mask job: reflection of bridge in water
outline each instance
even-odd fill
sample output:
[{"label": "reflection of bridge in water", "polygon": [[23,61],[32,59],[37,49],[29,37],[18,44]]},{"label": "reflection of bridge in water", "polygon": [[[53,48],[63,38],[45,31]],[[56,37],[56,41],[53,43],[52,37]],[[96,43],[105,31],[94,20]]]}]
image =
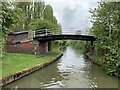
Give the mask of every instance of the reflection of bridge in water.
[{"label": "reflection of bridge in water", "polygon": [[70,30],[59,32],[61,31],[54,31],[56,30],[51,31],[47,29],[43,29],[45,30],[39,30],[35,31],[34,38],[36,40],[43,41],[58,40],[69,40],[67,39],[72,40],[79,40],[90,41],[94,41],[97,39],[93,36],[87,35],[81,35],[79,30],[77,31],[68,31]]}]

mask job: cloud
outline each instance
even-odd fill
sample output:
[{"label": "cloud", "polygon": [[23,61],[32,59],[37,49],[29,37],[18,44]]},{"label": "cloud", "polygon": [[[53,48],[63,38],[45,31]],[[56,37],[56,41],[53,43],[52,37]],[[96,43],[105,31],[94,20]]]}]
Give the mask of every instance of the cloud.
[{"label": "cloud", "polygon": [[69,1],[65,0],[67,1],[63,0],[45,0],[46,4],[50,4],[53,8],[54,12],[54,16],[55,15],[57,19],[60,23],[61,24],[63,29],[67,28],[72,29],[70,28],[75,28],[74,31],[77,27],[78,30],[79,28],[84,35],[86,32],[85,28],[86,30],[86,28],[90,28],[92,24],[91,24],[90,20],[89,16],[90,18],[89,8],[93,8],[97,7],[98,4],[96,3],[100,0],[67,0]]},{"label": "cloud", "polygon": [[[72,9],[68,7],[67,7],[63,9],[62,22],[64,28],[70,27],[71,27],[71,23],[74,23],[70,21],[74,21],[76,12],[77,9],[75,8],[76,9]],[[67,26],[68,27],[66,27],[66,26]]]}]

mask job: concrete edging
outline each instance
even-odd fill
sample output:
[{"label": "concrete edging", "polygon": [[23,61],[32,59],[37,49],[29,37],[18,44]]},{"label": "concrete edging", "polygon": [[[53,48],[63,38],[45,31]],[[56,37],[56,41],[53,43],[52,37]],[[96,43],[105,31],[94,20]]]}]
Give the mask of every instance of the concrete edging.
[{"label": "concrete edging", "polygon": [[3,82],[1,83],[0,84],[0,86],[3,86],[17,80],[29,74],[34,72],[47,66],[50,64],[51,64],[56,61],[61,57],[63,56],[63,53],[62,53],[58,55],[57,55],[55,59],[48,61],[42,64],[38,64],[29,68],[24,69],[21,71],[19,71],[13,74],[7,76],[3,78],[0,78],[0,82]]}]

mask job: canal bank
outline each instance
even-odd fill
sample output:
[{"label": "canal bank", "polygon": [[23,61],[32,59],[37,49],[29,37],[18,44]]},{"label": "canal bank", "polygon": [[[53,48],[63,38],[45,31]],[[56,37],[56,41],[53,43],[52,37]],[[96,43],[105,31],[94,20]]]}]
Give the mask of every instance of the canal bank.
[{"label": "canal bank", "polygon": [[[89,54],[91,53],[86,52],[88,53],[84,53],[85,58],[89,59],[93,64],[100,66],[101,66],[103,65],[99,63],[101,62],[98,62],[94,59],[96,58],[93,58],[93,56]],[[102,59],[101,57],[100,59]]]},{"label": "canal bank", "polygon": [[84,56],[80,50],[72,48],[73,47],[68,47],[64,50],[63,55],[60,59],[44,68],[33,73],[16,81],[5,86],[2,88],[109,88],[107,89],[111,88],[115,89],[113,88],[118,88],[118,79],[114,77],[107,75],[99,66],[95,65],[88,60],[84,58]]},{"label": "canal bank", "polygon": [[[17,80],[25,76],[38,70],[43,68],[56,61],[61,57],[62,57],[63,53],[58,53],[60,54],[55,55],[57,56],[53,55],[52,57],[45,58],[41,58],[46,60],[44,62],[44,60],[40,63],[38,63],[34,65],[33,65],[30,67],[26,68],[22,67],[25,68],[21,70],[14,73],[10,74],[6,76],[2,76],[4,77],[0,78],[0,82],[2,82],[1,85],[2,86],[3,86],[7,84]],[[38,60],[40,60],[40,56],[36,58],[38,58]],[[46,57],[48,56],[44,56],[42,57]],[[21,62],[20,64],[22,64]],[[3,68],[5,68],[4,66]],[[17,66],[16,68],[18,68]],[[53,57],[54,56],[54,59]],[[23,62],[24,64],[24,61]]]}]

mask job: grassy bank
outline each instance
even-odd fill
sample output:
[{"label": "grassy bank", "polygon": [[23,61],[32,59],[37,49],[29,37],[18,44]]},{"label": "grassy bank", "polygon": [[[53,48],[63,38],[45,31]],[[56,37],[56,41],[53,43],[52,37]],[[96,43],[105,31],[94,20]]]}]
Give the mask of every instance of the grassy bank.
[{"label": "grassy bank", "polygon": [[56,54],[60,54],[61,52],[60,48],[59,50],[60,47],[57,48],[57,45],[56,48],[52,48],[52,50],[50,50],[48,54],[53,54],[51,53]]},{"label": "grassy bank", "polygon": [[88,56],[86,57],[90,60],[95,64],[99,66],[102,66],[103,62],[101,60],[105,59],[104,58],[99,56],[93,55],[88,54],[90,53],[85,53],[85,57]]},{"label": "grassy bank", "polygon": [[[13,53],[6,53],[6,54],[2,61],[2,77],[4,77],[11,74],[22,70],[28,68],[37,64],[42,64],[55,58],[56,55],[60,53],[60,50],[59,50],[55,48],[56,49],[54,49],[48,53],[48,55],[43,56],[39,56],[27,54],[23,54]],[[55,54],[50,54],[53,53]]]}]

